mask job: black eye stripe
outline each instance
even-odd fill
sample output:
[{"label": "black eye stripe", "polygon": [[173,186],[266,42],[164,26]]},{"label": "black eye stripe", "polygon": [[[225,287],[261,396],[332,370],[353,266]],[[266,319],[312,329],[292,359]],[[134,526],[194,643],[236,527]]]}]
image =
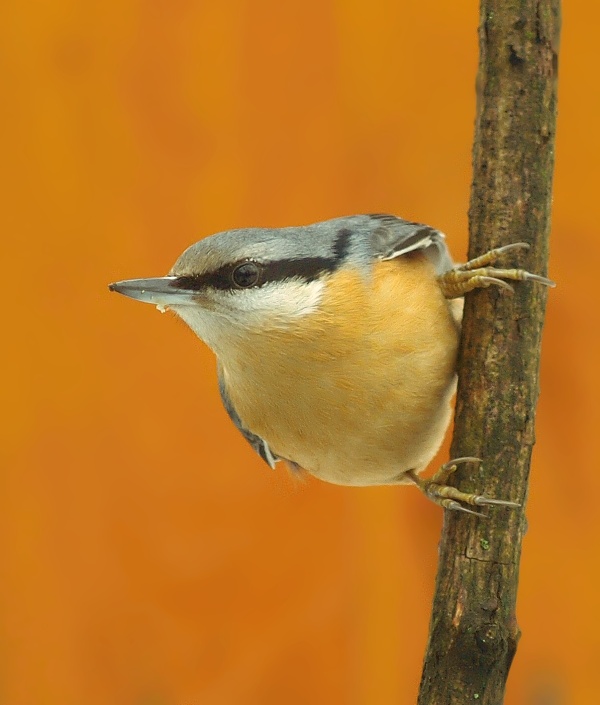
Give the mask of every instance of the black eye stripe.
[{"label": "black eye stripe", "polygon": [[[211,272],[207,272],[201,275],[192,275],[182,276],[172,281],[170,285],[174,288],[194,291],[198,291],[207,288],[211,288],[221,290],[236,288],[231,279],[232,273],[234,266],[227,266]],[[237,266],[242,263],[236,263]]]},{"label": "black eye stripe", "polygon": [[[333,246],[333,257],[307,257],[295,259],[284,259],[263,263],[258,262],[248,259],[225,265],[215,270],[198,275],[180,276],[171,283],[171,287],[195,291],[210,288],[221,290],[230,290],[259,287],[265,284],[293,278],[300,278],[307,282],[314,281],[324,274],[334,272],[340,265],[348,254],[352,233],[349,229],[342,229],[338,233]],[[239,285],[234,278],[234,272],[239,271],[242,266],[250,263],[258,267],[259,271],[255,282],[250,285]]]}]

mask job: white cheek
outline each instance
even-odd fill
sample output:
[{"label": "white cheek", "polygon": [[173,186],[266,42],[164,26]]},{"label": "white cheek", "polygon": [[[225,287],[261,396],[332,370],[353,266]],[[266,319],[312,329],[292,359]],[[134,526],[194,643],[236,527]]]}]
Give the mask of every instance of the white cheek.
[{"label": "white cheek", "polygon": [[284,283],[271,283],[259,288],[235,292],[231,299],[232,307],[229,313],[236,318],[241,325],[252,326],[259,326],[271,323],[285,325],[286,321],[307,315],[315,311],[320,303],[324,288],[324,282],[317,280],[310,282],[289,280]]},{"label": "white cheek", "polygon": [[170,308],[210,347],[217,353],[231,342],[232,338],[243,336],[245,331],[271,327],[284,327],[300,317],[308,315],[317,310],[323,294],[324,282],[316,280],[308,283],[299,280],[267,284],[262,287],[231,292],[214,291],[210,295],[210,305],[206,307],[199,305],[175,305]]},{"label": "white cheek", "polygon": [[205,309],[198,305],[176,305],[170,307],[192,330],[195,334],[209,346],[213,351],[217,352],[222,345],[224,338],[228,331],[226,319],[224,319],[214,312]]}]

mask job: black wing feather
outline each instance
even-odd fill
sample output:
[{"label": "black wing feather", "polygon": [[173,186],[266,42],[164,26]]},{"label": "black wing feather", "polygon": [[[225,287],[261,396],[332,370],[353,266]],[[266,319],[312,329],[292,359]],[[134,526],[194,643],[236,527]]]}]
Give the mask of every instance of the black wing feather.
[{"label": "black wing feather", "polygon": [[280,458],[272,453],[265,440],[245,428],[230,399],[225,386],[221,373],[219,372],[218,378],[219,382],[219,389],[223,405],[233,423],[252,447],[265,462],[273,469],[275,469],[275,464]]},{"label": "black wing feather", "polygon": [[430,226],[405,220],[392,215],[384,214],[373,214],[369,216],[375,221],[376,225],[372,235],[373,255],[383,260],[390,260],[416,250],[423,250],[433,263],[438,274],[442,274],[453,268],[453,262],[442,232]]}]

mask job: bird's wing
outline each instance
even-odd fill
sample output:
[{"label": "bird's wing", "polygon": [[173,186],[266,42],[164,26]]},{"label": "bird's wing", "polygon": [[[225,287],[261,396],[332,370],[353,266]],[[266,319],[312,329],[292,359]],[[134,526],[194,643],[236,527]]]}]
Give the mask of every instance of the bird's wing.
[{"label": "bird's wing", "polygon": [[407,221],[392,215],[382,214],[374,214],[370,216],[373,220],[372,243],[373,255],[382,260],[390,260],[418,250],[422,250],[432,262],[438,274],[442,274],[453,268],[454,264],[442,232],[428,225]]},{"label": "bird's wing", "polygon": [[273,453],[265,440],[245,428],[231,401],[226,389],[221,373],[219,371],[219,389],[223,405],[233,423],[239,430],[244,437],[263,460],[273,469],[275,469],[275,464],[281,459]]}]

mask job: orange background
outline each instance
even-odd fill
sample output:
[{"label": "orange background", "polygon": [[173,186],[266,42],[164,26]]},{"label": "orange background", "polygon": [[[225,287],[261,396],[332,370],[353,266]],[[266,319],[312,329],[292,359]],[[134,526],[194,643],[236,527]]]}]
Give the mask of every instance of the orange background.
[{"label": "orange background", "polygon": [[[237,226],[302,224],[347,213],[389,211],[445,229],[457,258],[465,254],[479,10],[474,2],[374,0],[370,3],[170,0],[29,1],[0,5],[1,118],[3,319],[0,522],[1,562],[0,702],[10,705],[159,705],[309,703],[389,704],[415,702],[428,625],[442,512],[409,488],[350,489],[292,480],[282,469],[272,473],[250,450],[219,405],[213,357],[182,324],[107,291],[110,280],[164,274],[185,246],[212,232]],[[598,2],[565,2],[551,275],[561,284],[550,296],[542,368],[542,388],[518,609],[523,636],[509,682],[507,704],[538,703],[546,690],[557,697],[548,704],[598,702],[600,490],[597,449],[599,336],[595,284],[600,238],[600,99],[597,46]]]}]

